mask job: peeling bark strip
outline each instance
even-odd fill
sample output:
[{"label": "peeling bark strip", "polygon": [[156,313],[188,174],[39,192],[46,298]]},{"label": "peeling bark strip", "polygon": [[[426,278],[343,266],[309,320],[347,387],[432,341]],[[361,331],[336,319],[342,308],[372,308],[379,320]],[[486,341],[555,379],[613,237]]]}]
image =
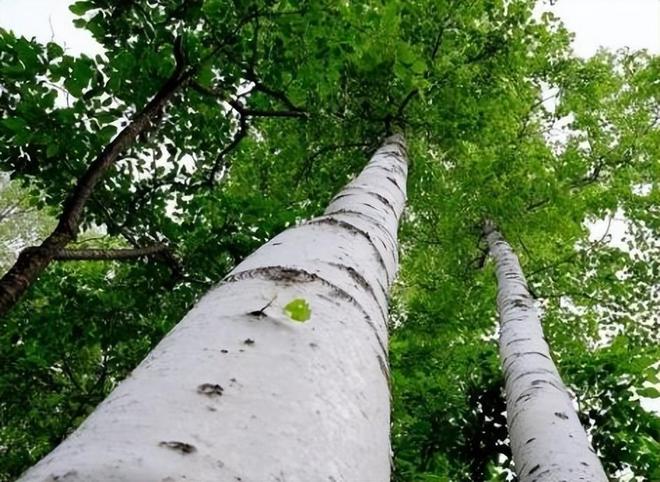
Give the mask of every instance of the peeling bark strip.
[{"label": "peeling bark strip", "polygon": [[[389,398],[387,355],[387,289],[396,272],[396,229],[404,207],[407,163],[402,137],[389,138],[361,174],[330,204],[323,217],[284,231],[243,261],[225,280],[205,295],[126,380],[121,383],[76,432],[23,476],[22,482],[57,480],[67,474],[67,481],[104,481],[132,482],[170,480],[219,481],[355,481],[386,482],[390,479]],[[312,312],[308,320],[298,322],[287,315],[284,308],[295,300],[304,300]]]},{"label": "peeling bark strip", "polygon": [[0,317],[4,316],[16,303],[31,285],[55,258],[55,254],[62,250],[76,238],[83,210],[95,187],[109,169],[116,162],[120,155],[134,143],[136,138],[152,126],[152,120],[162,111],[172,98],[189,80],[193,71],[186,68],[180,48],[180,39],[176,39],[175,52],[178,61],[173,72],[160,89],[147,104],[131,121],[98,155],[80,178],[65,202],[56,227],[40,246],[23,250],[13,266],[0,280]]},{"label": "peeling bark strip", "polygon": [[491,221],[484,224],[484,233],[488,242],[490,254],[495,259],[498,284],[498,309],[500,316],[500,353],[505,379],[508,428],[513,456],[519,480],[523,482],[586,481],[591,482],[606,482],[607,478],[598,457],[593,453],[585,432],[573,408],[569,395],[551,358],[549,348],[544,338],[541,324],[517,257]]}]

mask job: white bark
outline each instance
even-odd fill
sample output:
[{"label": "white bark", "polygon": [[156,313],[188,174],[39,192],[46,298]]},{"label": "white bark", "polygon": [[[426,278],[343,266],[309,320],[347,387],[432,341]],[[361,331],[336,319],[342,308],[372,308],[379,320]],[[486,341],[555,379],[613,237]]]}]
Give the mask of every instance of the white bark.
[{"label": "white bark", "polygon": [[507,411],[507,422],[512,452],[517,474],[520,482],[606,482],[607,478],[600,462],[593,450],[574,409],[568,393],[552,360],[548,345],[545,340],[541,324],[518,259],[509,245],[491,223],[486,223],[485,232],[490,252],[496,263],[496,272],[498,283],[498,308],[500,319],[500,352],[505,380]]},{"label": "white bark", "polygon": [[[397,226],[404,207],[407,160],[402,137],[393,136],[378,150],[362,173],[333,200],[324,215],[281,233],[242,262],[222,283],[210,291],[90,416],[78,430],[19,480],[32,481],[169,481],[316,482],[389,482],[390,471],[388,370],[387,365],[387,291],[397,269]],[[311,319],[296,323],[284,313],[283,307],[295,299],[305,299],[311,308]]]}]

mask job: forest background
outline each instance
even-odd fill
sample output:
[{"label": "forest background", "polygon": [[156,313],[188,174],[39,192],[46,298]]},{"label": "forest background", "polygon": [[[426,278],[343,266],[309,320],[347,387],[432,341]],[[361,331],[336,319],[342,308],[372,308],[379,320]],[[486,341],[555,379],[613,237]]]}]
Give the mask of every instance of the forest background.
[{"label": "forest background", "polygon": [[[391,356],[394,395],[393,436],[397,480],[504,480],[511,475],[495,341],[495,288],[475,227],[484,214],[495,216],[519,254],[543,313],[550,345],[607,470],[616,481],[658,479],[657,359],[658,248],[658,68],[660,5],[652,1],[564,2],[532,8],[529,1],[505,12],[499,2],[474,2],[437,8],[417,31],[411,23],[429,5],[386,2],[382,15],[365,23],[364,30],[398,31],[389,68],[369,56],[380,47],[357,35],[354,52],[340,51],[321,77],[305,42],[291,43],[301,50],[264,69],[274,83],[287,86],[286,102],[253,96],[256,108],[295,107],[310,113],[310,119],[260,117],[252,120],[239,148],[202,191],[176,185],[190,172],[202,172],[199,156],[229,142],[238,123],[217,120],[227,111],[204,107],[215,102],[199,95],[191,113],[170,114],[193,129],[205,125],[196,140],[174,128],[145,142],[96,195],[77,247],[124,248],[133,241],[171,244],[178,259],[176,268],[166,261],[54,263],[2,324],[1,476],[9,481],[59,442],[147,352],[211,283],[224,275],[231,266],[284,227],[315,214],[376,148],[389,121],[406,130],[413,163],[410,208],[402,230],[402,272],[393,297]],[[40,61],[31,66],[34,85],[49,79],[48,95],[63,112],[58,125],[26,128],[3,111],[1,166],[7,174],[1,192],[3,265],[8,268],[18,250],[39,240],[53,228],[63,194],[92,151],[113,135],[124,114],[155,90],[154,82],[135,72],[141,39],[131,49],[96,42],[87,31],[70,27],[75,15],[64,2],[0,1],[0,27],[65,48],[48,47],[48,59],[59,59],[82,80],[66,85]],[[105,65],[122,77],[113,88],[113,104],[104,105],[92,74]],[[27,166],[11,145],[35,146],[50,162]],[[346,12],[346,29],[331,37],[320,26],[311,39],[352,35],[351,14]],[[3,36],[3,52],[35,49]],[[555,11],[576,34],[570,56],[571,36],[545,10]],[[4,88],[25,79],[5,71]],[[282,38],[299,38],[295,25],[283,29]],[[375,73],[388,80],[380,86],[364,81]],[[436,50],[437,27],[445,22],[446,34]],[[347,75],[341,59],[348,55],[356,70]],[[348,79],[343,92],[331,92],[343,75]],[[207,131],[210,121],[222,126],[217,134]],[[27,81],[24,96],[39,91]],[[43,139],[21,134],[40,131]],[[36,103],[34,111],[50,109]],[[169,169],[173,159],[181,169]]]}]

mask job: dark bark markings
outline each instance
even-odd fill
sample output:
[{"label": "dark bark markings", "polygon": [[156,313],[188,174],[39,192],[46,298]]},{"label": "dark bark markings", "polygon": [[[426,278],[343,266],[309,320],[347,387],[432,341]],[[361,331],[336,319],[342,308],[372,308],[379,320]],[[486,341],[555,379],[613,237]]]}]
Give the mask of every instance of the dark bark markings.
[{"label": "dark bark markings", "polygon": [[323,285],[331,288],[333,297],[341,298],[349,302],[358,309],[373,332],[378,343],[386,359],[388,358],[386,345],[381,338],[376,327],[368,313],[359,301],[349,293],[334,283],[316,274],[302,269],[280,266],[265,266],[251,269],[228,275],[223,281],[223,285],[249,279],[257,278],[289,284],[293,283],[314,282],[319,282]]}]

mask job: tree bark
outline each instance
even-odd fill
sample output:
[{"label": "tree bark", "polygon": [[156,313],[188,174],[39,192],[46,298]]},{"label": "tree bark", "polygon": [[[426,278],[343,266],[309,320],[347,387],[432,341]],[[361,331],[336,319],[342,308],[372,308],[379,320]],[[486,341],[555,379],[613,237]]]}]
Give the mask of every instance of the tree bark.
[{"label": "tree bark", "polygon": [[[360,175],[332,200],[324,215],[282,232],[236,267],[219,285],[207,293],[128,378],[119,385],[74,434],[23,476],[22,482],[50,480],[83,481],[242,481],[247,482],[390,481],[389,411],[389,379],[387,359],[387,292],[397,269],[397,226],[405,204],[407,159],[402,137],[393,136],[378,150]],[[311,308],[310,318],[300,322],[287,315],[286,306],[303,301]]]},{"label": "tree bark", "polygon": [[[55,251],[52,255],[53,260],[62,261],[86,261],[129,260],[138,259],[162,254],[169,251],[169,246],[162,244],[156,244],[148,246],[137,248],[103,249],[85,248],[87,249],[62,249]],[[30,249],[41,249],[39,248],[27,248]]]},{"label": "tree bark", "polygon": [[486,221],[484,228],[490,254],[495,261],[498,284],[498,296],[497,301],[500,320],[500,354],[504,373],[507,405],[507,422],[512,452],[518,478],[522,482],[571,482],[575,481],[604,482],[608,480],[600,462],[589,442],[586,433],[577,416],[568,393],[553,362],[532,297],[517,257],[492,222]]},{"label": "tree bark", "polygon": [[79,180],[65,202],[57,225],[51,234],[37,247],[25,250],[21,253],[15,263],[0,280],[0,317],[4,316],[18,301],[31,285],[53,260],[53,254],[64,248],[76,238],[83,210],[95,187],[108,170],[125,150],[132,146],[138,136],[150,128],[153,120],[163,109],[182,86],[189,80],[192,70],[186,70],[180,51],[178,40],[174,50],[177,56],[177,64],[172,74],[146,106],[130,122],[103,150],[93,161]]}]

